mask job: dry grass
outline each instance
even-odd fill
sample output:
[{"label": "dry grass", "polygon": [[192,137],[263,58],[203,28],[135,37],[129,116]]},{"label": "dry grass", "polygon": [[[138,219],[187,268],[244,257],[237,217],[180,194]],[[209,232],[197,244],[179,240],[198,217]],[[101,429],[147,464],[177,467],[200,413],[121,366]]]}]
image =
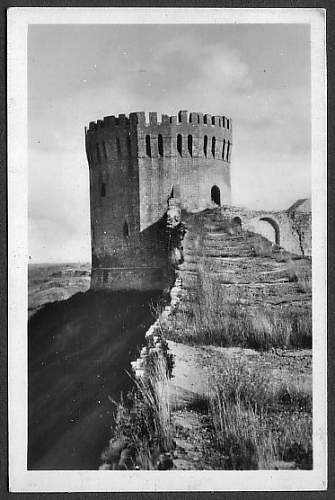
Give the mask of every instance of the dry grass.
[{"label": "dry grass", "polygon": [[174,332],[173,324],[170,330],[164,334],[173,340],[187,342],[194,344],[205,344],[225,346],[238,345],[244,347],[249,347],[262,350],[266,350],[272,347],[303,347],[310,348],[312,344],[312,324],[311,311],[292,310],[291,308],[283,309],[260,306],[252,309],[245,307],[238,296],[229,295],[225,288],[216,281],[206,271],[202,270],[198,273],[198,282],[191,300],[185,309],[181,308],[176,317],[176,321],[182,322],[186,327],[181,339]]},{"label": "dry grass", "polygon": [[274,386],[269,379],[255,371],[249,370],[240,362],[232,362],[227,364],[224,370],[214,382],[207,400],[208,418],[212,436],[213,449],[209,451],[213,458],[213,467],[234,470],[261,469],[269,469],[276,468],[281,461],[295,462],[295,467],[308,469],[312,467],[312,397],[309,389],[296,385],[285,386],[285,385]]},{"label": "dry grass", "polygon": [[[125,400],[118,404],[113,433],[109,446],[103,453],[102,458],[105,463],[109,464],[115,469],[123,468],[149,470],[157,468],[157,463],[161,454],[170,451],[173,446],[173,430],[171,422],[171,411],[167,389],[168,379],[166,361],[162,358],[153,363],[147,377],[134,381],[135,387]],[[121,459],[121,450],[115,454],[115,450],[121,440],[124,454],[128,450],[128,460],[125,467]]]}]

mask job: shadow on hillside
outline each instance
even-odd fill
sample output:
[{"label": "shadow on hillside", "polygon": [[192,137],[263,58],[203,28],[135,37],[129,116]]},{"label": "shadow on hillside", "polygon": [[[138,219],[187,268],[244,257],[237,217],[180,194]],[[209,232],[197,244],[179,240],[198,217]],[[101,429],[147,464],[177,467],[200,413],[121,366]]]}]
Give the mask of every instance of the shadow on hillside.
[{"label": "shadow on hillside", "polygon": [[28,326],[28,403],[29,410],[28,437],[28,469],[96,469],[99,464],[99,456],[109,437],[115,405],[112,400],[118,400],[121,392],[126,392],[130,386],[130,379],[126,372],[144,338],[145,331],[153,321],[151,303],[156,304],[161,295],[161,291],[140,292],[130,291],[119,292],[91,290],[85,293],[79,293],[64,301],[47,304],[30,319]]}]

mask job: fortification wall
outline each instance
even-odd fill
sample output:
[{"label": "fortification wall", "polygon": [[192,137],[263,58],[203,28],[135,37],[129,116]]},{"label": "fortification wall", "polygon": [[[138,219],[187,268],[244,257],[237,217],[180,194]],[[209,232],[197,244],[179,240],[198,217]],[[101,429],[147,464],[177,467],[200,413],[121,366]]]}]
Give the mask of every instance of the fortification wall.
[{"label": "fortification wall", "polygon": [[166,281],[167,271],[167,263],[166,234],[157,223],[154,229],[140,232],[139,178],[137,148],[137,121],[135,115],[131,119],[121,114],[118,118],[112,116],[96,123],[91,122],[86,134],[86,149],[90,170],[91,229],[92,249],[92,273],[91,288],[130,289],[134,288],[143,289],[161,288]]},{"label": "fortification wall", "polygon": [[181,207],[191,212],[198,211],[211,206],[211,188],[215,185],[220,189],[221,203],[230,203],[231,196],[230,177],[230,162],[232,147],[232,121],[223,116],[214,116],[182,111],[176,116],[162,115],[159,122],[156,113],[149,113],[149,122],[145,122],[145,115],[139,113],[138,132],[138,150],[140,194],[140,222],[141,230],[149,226],[163,215],[166,210],[166,202],[172,193],[181,200]]},{"label": "fortification wall", "polygon": [[311,212],[307,213],[291,212],[289,210],[283,211],[258,211],[235,207],[222,207],[221,211],[226,216],[233,218],[240,219],[243,229],[251,231],[262,235],[274,243],[295,254],[305,256],[311,256],[312,252]]},{"label": "fortification wall", "polygon": [[162,115],[159,121],[156,113],[150,113],[148,123],[143,112],[133,113],[129,115],[109,116],[90,124],[86,132],[86,150],[90,171],[91,225],[92,245],[92,288],[163,288],[169,280],[168,245],[166,233],[160,222],[168,207],[168,200],[172,194],[180,200],[182,208],[192,211],[199,211],[214,204],[211,198],[211,190],[214,184],[221,197],[216,192],[216,203],[230,203],[230,160],[232,145],[232,121],[222,116],[212,116],[182,111],[176,116]]}]

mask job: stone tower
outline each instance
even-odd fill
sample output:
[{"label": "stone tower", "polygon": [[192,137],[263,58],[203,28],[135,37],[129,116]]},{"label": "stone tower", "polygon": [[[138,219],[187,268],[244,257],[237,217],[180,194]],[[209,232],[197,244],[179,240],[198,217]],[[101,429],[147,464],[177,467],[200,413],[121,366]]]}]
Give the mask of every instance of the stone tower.
[{"label": "stone tower", "polygon": [[133,289],[159,289],[166,284],[167,268],[167,238],[164,218],[170,197],[178,199],[182,209],[194,212],[216,205],[229,205],[231,200],[230,175],[230,162],[232,147],[232,121],[226,117],[180,111],[177,116],[162,115],[159,122],[156,113],[149,113],[149,122],[146,122],[145,112],[136,112],[129,115],[109,116],[95,122],[91,122],[85,132],[86,150],[90,173],[91,230],[92,242],[92,288]]}]

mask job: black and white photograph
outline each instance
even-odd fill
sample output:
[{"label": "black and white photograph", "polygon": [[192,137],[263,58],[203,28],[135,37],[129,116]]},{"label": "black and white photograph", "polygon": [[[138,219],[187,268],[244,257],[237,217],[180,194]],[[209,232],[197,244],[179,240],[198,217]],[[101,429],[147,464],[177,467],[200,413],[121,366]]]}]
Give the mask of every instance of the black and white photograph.
[{"label": "black and white photograph", "polygon": [[326,145],[325,12],[320,9],[283,9],[15,8],[8,11],[8,89],[9,369],[10,491],[216,491],[325,489],[327,485],[326,361]]}]

